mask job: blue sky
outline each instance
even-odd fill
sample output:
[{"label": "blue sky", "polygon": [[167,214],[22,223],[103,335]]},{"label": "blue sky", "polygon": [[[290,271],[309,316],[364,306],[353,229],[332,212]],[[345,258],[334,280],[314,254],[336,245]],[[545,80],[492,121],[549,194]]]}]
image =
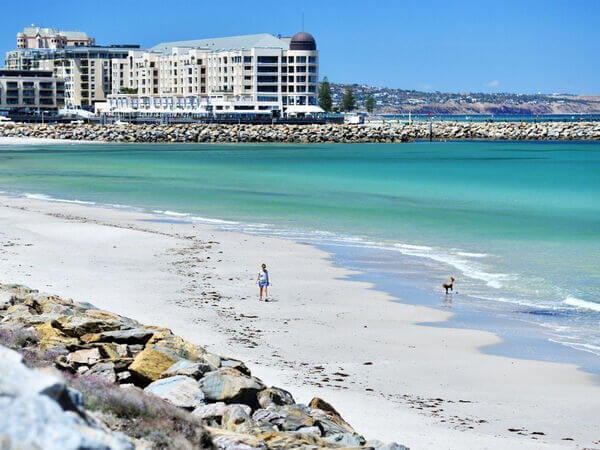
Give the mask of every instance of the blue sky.
[{"label": "blue sky", "polygon": [[373,85],[422,90],[536,93],[567,92],[581,94],[600,94],[600,0],[507,0],[503,1],[349,0],[206,1],[202,0],[112,0],[94,1],[74,0],[3,2],[0,18],[0,55],[15,47],[16,32],[30,24],[86,31],[102,44],[119,43],[137,43],[147,47],[163,41],[266,32],[289,35],[301,30],[303,12],[306,31],[315,35],[321,58],[321,76],[327,76],[331,81],[364,83]]}]

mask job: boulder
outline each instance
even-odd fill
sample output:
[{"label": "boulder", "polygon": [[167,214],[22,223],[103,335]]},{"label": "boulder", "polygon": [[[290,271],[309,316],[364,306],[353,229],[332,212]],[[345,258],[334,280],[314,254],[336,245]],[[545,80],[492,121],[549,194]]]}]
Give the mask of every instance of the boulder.
[{"label": "boulder", "polygon": [[247,405],[254,409],[258,407],[257,393],[266,388],[262,382],[256,378],[247,376],[235,369],[229,368],[223,368],[205,374],[199,383],[200,387],[204,393],[207,400],[211,402],[220,401],[227,403],[242,403]]},{"label": "boulder", "polygon": [[145,381],[150,382],[160,379],[161,375],[175,363],[181,359],[187,359],[194,361],[201,359],[204,353],[204,349],[188,342],[177,336],[164,332],[157,332],[148,342],[144,350],[137,355],[129,368],[130,372]]},{"label": "boulder", "polygon": [[40,350],[45,351],[56,346],[63,346],[67,347],[78,343],[77,338],[67,336],[61,331],[53,327],[51,323],[49,322],[35,327],[35,329],[39,336],[39,340]]},{"label": "boulder", "polygon": [[53,327],[58,329],[68,336],[75,337],[80,337],[86,334],[93,333],[99,333],[105,331],[112,331],[120,328],[121,324],[118,320],[110,318],[98,317],[90,316],[86,314],[82,315],[67,316],[63,316],[57,319],[52,322]]},{"label": "boulder", "polygon": [[268,450],[265,442],[250,435],[237,433],[217,428],[209,428],[207,427],[211,434],[213,446],[217,449],[238,450]]},{"label": "boulder", "polygon": [[316,426],[317,422],[310,414],[310,409],[304,405],[288,405],[280,407],[271,407],[268,409],[259,410],[254,413],[252,417],[259,425],[263,425],[267,424],[276,426],[280,431],[295,431],[301,428]]},{"label": "boulder", "polygon": [[96,347],[91,349],[86,349],[78,350],[67,355],[67,362],[70,363],[80,364],[87,365],[91,365],[95,363],[102,358],[99,351]]},{"label": "boulder", "polygon": [[320,398],[314,397],[311,401],[308,406],[312,409],[321,411],[329,420],[346,428],[347,431],[354,432],[351,426],[346,422],[332,405]]},{"label": "boulder", "polygon": [[176,406],[187,408],[196,408],[204,403],[204,395],[202,391],[199,387],[197,381],[190,377],[179,375],[155,381],[147,386],[144,391],[166,400]]},{"label": "boulder", "polygon": [[276,450],[281,450],[293,448],[312,447],[318,447],[322,448],[331,446],[316,435],[303,433],[291,432],[264,432],[256,435],[256,437],[266,443],[269,449]]},{"label": "boulder", "polygon": [[246,405],[230,405],[225,410],[222,416],[221,425],[222,428],[232,431],[238,431],[238,426],[247,422],[251,422],[252,420],[250,416],[251,412],[250,408]]},{"label": "boulder", "polygon": [[154,335],[155,330],[143,328],[133,328],[135,329],[119,330],[86,334],[81,337],[81,340],[86,343],[101,342],[105,342],[125,344],[144,344]]},{"label": "boulder", "polygon": [[250,376],[251,375],[250,371],[243,362],[235,359],[229,358],[224,357],[220,355],[210,353],[206,353],[202,356],[205,362],[212,366],[213,370],[216,369],[227,367],[235,369],[246,375]]},{"label": "boulder", "polygon": [[92,377],[97,378],[109,383],[115,383],[117,378],[115,370],[115,366],[113,362],[101,362],[94,365],[87,371],[82,376],[88,377]]},{"label": "boulder", "polygon": [[296,403],[290,393],[282,389],[273,387],[265,389],[258,394],[258,401],[261,408],[267,408],[270,406],[276,406],[291,405]]},{"label": "boulder", "polygon": [[171,366],[163,373],[161,377],[164,378],[170,377],[178,375],[182,375],[194,378],[199,379],[206,373],[212,370],[212,367],[207,364],[198,362],[194,362],[184,359],[178,361]]},{"label": "boulder", "polygon": [[206,421],[210,421],[215,420],[221,423],[221,420],[226,411],[230,408],[237,407],[242,407],[249,417],[252,412],[251,408],[249,406],[240,404],[233,404],[229,405],[223,402],[217,402],[204,405],[198,407],[192,412],[192,416],[193,416]]}]

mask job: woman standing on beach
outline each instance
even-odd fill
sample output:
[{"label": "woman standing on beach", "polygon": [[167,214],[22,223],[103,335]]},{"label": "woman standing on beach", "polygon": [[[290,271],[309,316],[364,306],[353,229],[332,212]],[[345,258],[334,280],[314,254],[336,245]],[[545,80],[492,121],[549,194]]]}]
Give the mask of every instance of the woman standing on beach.
[{"label": "woman standing on beach", "polygon": [[269,276],[266,264],[262,263],[261,270],[258,275],[256,283],[258,284],[259,288],[259,292],[260,296],[259,301],[261,301],[263,297],[263,291],[264,289],[265,302],[267,297],[267,288],[269,285]]}]

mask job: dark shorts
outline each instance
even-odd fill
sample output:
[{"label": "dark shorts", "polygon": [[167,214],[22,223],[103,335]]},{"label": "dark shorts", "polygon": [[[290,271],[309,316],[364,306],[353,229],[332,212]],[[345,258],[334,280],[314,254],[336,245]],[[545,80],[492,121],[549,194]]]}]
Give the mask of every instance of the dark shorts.
[{"label": "dark shorts", "polygon": [[259,287],[266,287],[270,284],[268,282],[264,281],[259,281],[259,284],[258,282]]}]

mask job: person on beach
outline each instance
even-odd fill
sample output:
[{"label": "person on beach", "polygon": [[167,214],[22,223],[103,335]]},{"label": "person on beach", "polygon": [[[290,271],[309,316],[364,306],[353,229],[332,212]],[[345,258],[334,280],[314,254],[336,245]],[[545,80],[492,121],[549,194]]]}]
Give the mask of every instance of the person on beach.
[{"label": "person on beach", "polygon": [[262,301],[263,297],[263,290],[264,292],[265,302],[267,298],[267,289],[269,285],[269,276],[268,271],[264,262],[261,267],[261,271],[259,273],[257,277],[256,283],[258,284],[259,288],[259,301]]}]

